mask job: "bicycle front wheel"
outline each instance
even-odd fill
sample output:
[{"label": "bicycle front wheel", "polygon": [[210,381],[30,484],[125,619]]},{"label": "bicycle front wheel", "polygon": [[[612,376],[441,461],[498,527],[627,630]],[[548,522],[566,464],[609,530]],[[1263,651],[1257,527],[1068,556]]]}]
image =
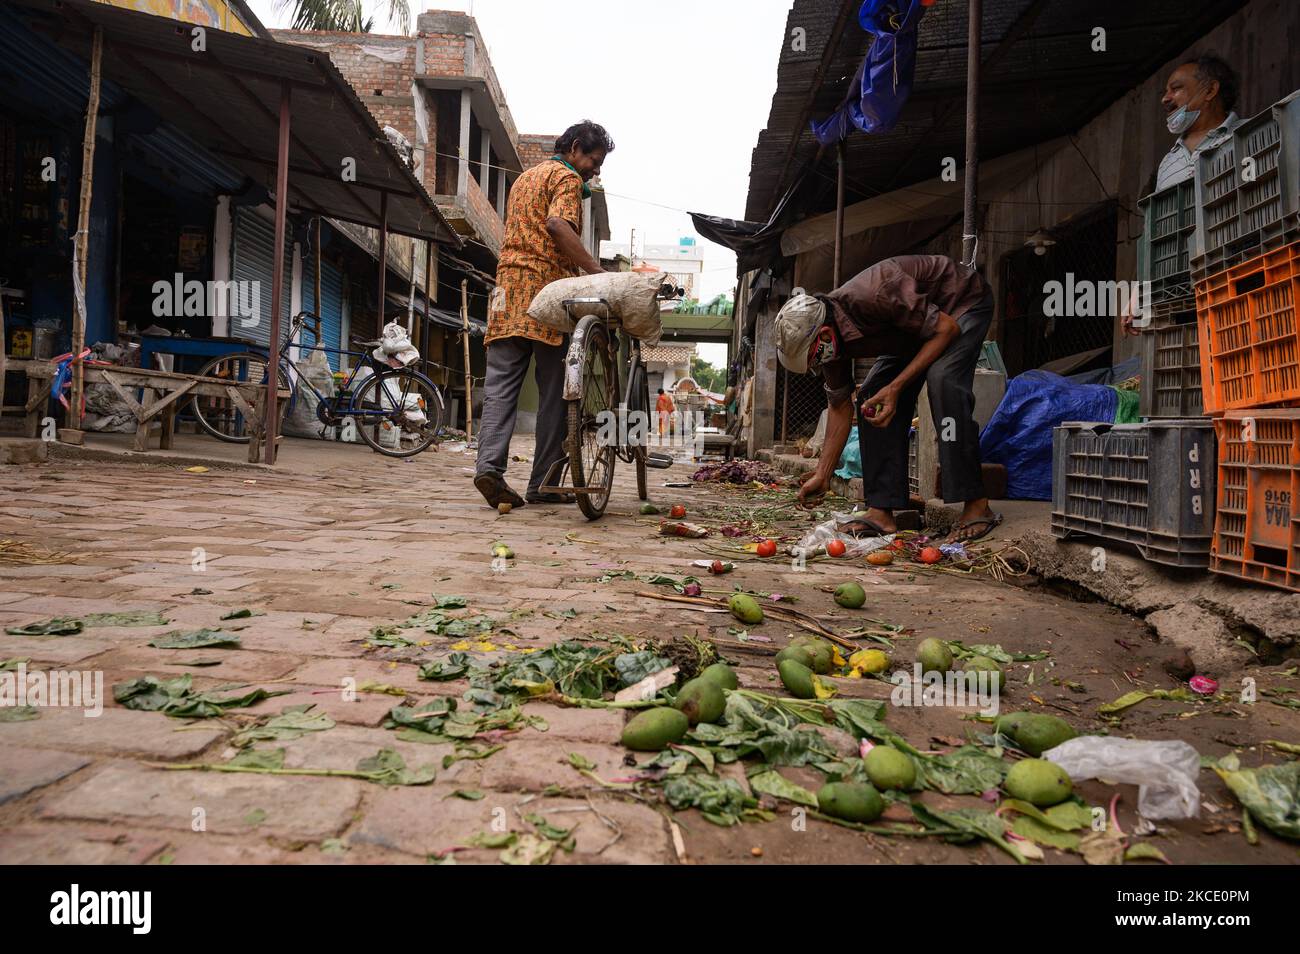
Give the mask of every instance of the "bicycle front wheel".
[{"label": "bicycle front wheel", "polygon": [[575,491],[576,503],[590,521],[603,516],[609,500],[617,449],[616,372],[611,360],[606,329],[603,325],[592,323],[585,333],[581,398],[569,402],[567,449],[574,488],[589,488]]},{"label": "bicycle front wheel", "polygon": [[647,444],[652,423],[650,418],[647,374],[643,365],[638,362],[634,366],[630,391],[629,411],[632,418],[642,429],[641,442],[630,447],[636,473],[638,496],[641,501],[648,500],[647,471]]},{"label": "bicycle front wheel", "polygon": [[[220,440],[235,443],[249,443],[250,435],[243,413],[235,403],[226,397],[196,395],[191,402],[191,407],[198,423],[204,431]],[[198,372],[201,377],[216,378],[232,382],[266,384],[268,377],[268,357],[263,354],[249,352],[224,355],[210,361]],[[295,395],[291,390],[289,399],[278,402],[278,415],[281,426]],[[289,380],[284,367],[280,366],[277,373],[279,390],[289,390]]]},{"label": "bicycle front wheel", "polygon": [[435,440],[444,420],[445,406],[440,390],[430,379],[407,367],[390,374],[372,375],[361,384],[353,401],[354,420],[359,434],[372,449],[387,456],[401,458],[410,457],[425,451]]}]

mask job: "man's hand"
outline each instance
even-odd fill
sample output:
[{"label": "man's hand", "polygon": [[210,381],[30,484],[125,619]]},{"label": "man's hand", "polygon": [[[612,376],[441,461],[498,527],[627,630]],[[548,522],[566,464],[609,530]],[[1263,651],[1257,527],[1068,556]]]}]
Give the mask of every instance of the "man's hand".
[{"label": "man's hand", "polygon": [[[864,401],[861,406],[864,417],[871,426],[883,428],[888,425],[895,415],[897,407],[898,393],[897,389],[891,384],[883,388],[873,396]],[[876,407],[874,414],[869,415],[868,410]]]},{"label": "man's hand", "polygon": [[799,506],[805,509],[812,509],[820,503],[826,494],[827,480],[815,472],[803,482],[798,494],[798,500]]}]

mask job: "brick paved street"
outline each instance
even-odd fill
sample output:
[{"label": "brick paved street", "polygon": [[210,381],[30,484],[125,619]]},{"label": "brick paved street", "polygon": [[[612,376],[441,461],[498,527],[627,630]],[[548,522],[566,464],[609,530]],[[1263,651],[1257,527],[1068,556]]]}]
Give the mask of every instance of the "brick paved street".
[{"label": "brick paved street", "polygon": [[[772,804],[776,820],[722,828],[692,811],[672,813],[649,785],[633,793],[601,786],[569,764],[571,752],[584,756],[607,782],[634,774],[619,743],[623,713],[530,701],[523,710],[550,725],[503,736],[504,748],[484,759],[442,763],[453,747],[401,741],[381,723],[400,697],[363,690],[350,702],[341,686],[379,683],[417,703],[466,691],[467,681],[423,682],[416,671],[459,640],[421,633],[428,646],[367,648],[372,627],[395,624],[433,604],[432,595],[464,595],[470,605],[452,615],[485,614],[510,631],[487,633],[497,659],[508,651],[599,634],[662,638],[683,634],[718,639],[738,667],[742,687],[779,692],[770,656],[794,631],[772,618],[753,630],[772,642],[736,643],[731,616],[636,595],[656,587],[637,581],[591,582],[607,572],[690,574],[701,542],[658,537],[657,517],[639,516],[630,470],[622,468],[607,517],[590,524],[572,507],[530,506],[501,517],[484,506],[470,483],[471,455],[445,450],[402,463],[357,448],[289,443],[277,471],[219,468],[195,475],[176,465],[64,460],[7,468],[0,536],[65,554],[52,564],[0,563],[0,621],[15,627],[58,616],[158,610],[166,626],[93,626],[69,636],[5,636],[0,659],[28,658],[31,669],[102,670],[108,702],[97,719],[71,708],[46,708],[33,720],[0,722],[0,862],[185,863],[421,863],[501,824],[524,833],[529,812],[577,831],[573,853],[556,852],[553,863],[717,861],[1010,862],[995,848],[858,834],[817,821],[792,826],[788,803]],[[1050,649],[1055,668],[1013,666],[1004,707],[1042,706],[1096,732],[1096,706],[1138,686],[1171,686],[1143,624],[1102,605],[1076,602],[1040,587],[820,561],[795,574],[785,560],[743,561],[725,583],[798,596],[801,610],[844,629],[853,621],[821,588],[851,577],[865,583],[869,614],[916,630],[897,644],[898,663],[910,667],[914,641],[926,636],[999,643],[1014,651]],[[385,787],[359,778],[168,771],[165,763],[225,763],[234,731],[300,703],[331,717],[335,727],[282,742],[285,768],[348,769],[383,748],[394,748],[411,768],[430,763],[439,771],[430,785]],[[1260,738],[1296,739],[1296,712],[1276,706],[1221,707],[1186,718],[1180,703],[1152,701],[1135,708],[1120,732],[1145,737],[1190,737],[1205,755],[1239,748],[1247,765],[1261,762]],[[1218,781],[1205,771],[1199,782],[1214,811],[1197,821],[1164,826],[1156,843],[1172,861],[1294,860],[1294,850],[1265,834],[1257,849],[1229,830],[1241,813]],[[183,720],[114,705],[110,687],[146,675],[185,675],[199,688],[243,684],[288,692],[215,719]],[[746,492],[706,485],[672,491],[661,484],[689,477],[690,467],[650,472],[652,500],[686,503],[691,515],[716,524],[723,505],[744,504]],[[892,709],[885,720],[915,745],[940,747],[972,728],[959,709]],[[241,648],[159,649],[146,644],[165,632],[203,628],[236,630]],[[836,680],[845,696],[887,698],[890,685],[872,680]],[[508,542],[517,556],[505,572],[492,572],[490,544]],[[782,772],[815,791],[821,775],[804,766]],[[1092,804],[1105,804],[1113,789],[1090,782],[1079,787]],[[466,848],[457,862],[495,862],[497,849]],[[1122,785],[1121,819],[1132,824],[1137,789]],[[928,794],[929,804],[979,806],[979,799]],[[219,617],[242,607],[265,614],[222,623]],[[528,464],[514,463],[510,477],[522,487]],[[852,753],[855,743],[842,733],[831,741]],[[742,764],[717,769],[743,780]],[[1078,860],[1049,850],[1048,861]],[[522,438],[514,453],[532,453]]]}]

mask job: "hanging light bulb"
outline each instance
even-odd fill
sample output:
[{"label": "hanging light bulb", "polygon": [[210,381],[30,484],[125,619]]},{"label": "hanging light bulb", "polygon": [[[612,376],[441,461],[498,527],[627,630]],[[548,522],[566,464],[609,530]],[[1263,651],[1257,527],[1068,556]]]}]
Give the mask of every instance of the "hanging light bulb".
[{"label": "hanging light bulb", "polygon": [[1029,236],[1025,243],[1026,247],[1032,248],[1035,254],[1039,256],[1045,255],[1048,248],[1056,244],[1056,241],[1047,230],[1040,228]]}]

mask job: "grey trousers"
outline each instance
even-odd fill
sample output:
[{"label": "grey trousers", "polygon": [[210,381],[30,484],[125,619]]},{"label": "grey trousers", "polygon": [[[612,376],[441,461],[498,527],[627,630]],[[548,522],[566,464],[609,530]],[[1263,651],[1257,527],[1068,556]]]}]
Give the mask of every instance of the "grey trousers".
[{"label": "grey trousers", "polygon": [[979,447],[979,428],[974,419],[973,377],[994,310],[991,293],[957,319],[961,334],[921,377],[901,392],[894,418],[883,428],[874,427],[862,416],[861,403],[892,381],[910,362],[915,354],[882,356],[875,362],[855,400],[863,471],[864,500],[870,508],[900,509],[909,507],[908,474],[908,445],[910,428],[921,389],[927,385],[931,413],[939,439],[939,457],[945,503],[976,500],[985,497]]},{"label": "grey trousers", "polygon": [[479,445],[476,466],[476,477],[488,473],[504,476],[516,420],[519,394],[531,359],[536,359],[535,378],[539,394],[539,408],[537,414],[534,459],[527,492],[537,492],[552,464],[564,455],[563,446],[567,426],[566,407],[563,397],[563,361],[567,348],[567,339],[559,345],[549,345],[518,336],[494,339],[487,347],[487,364],[485,392],[478,434]]}]

